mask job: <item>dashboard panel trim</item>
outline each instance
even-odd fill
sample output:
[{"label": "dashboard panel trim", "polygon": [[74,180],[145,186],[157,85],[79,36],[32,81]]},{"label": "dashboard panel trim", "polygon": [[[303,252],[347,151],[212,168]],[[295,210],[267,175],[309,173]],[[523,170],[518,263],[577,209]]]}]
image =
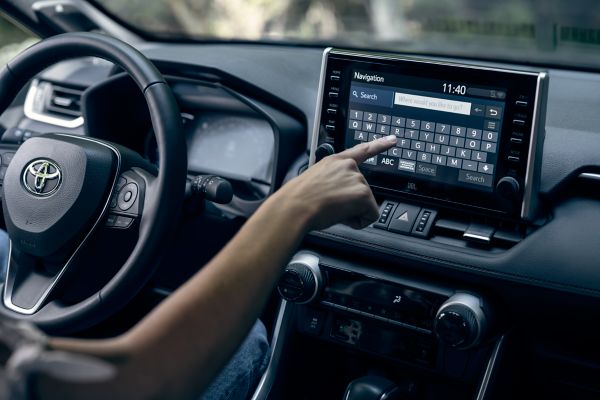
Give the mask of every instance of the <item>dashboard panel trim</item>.
[{"label": "dashboard panel trim", "polygon": [[[538,132],[544,130],[545,108],[547,92],[546,88],[547,86],[548,76],[546,72],[540,72],[538,76],[533,113],[532,124],[530,132],[530,140],[528,152],[528,163],[525,174],[523,202],[521,212],[521,218],[528,220],[533,219],[537,203],[534,198],[538,196],[540,178],[541,172],[540,168],[541,162],[540,158],[544,140],[545,132]],[[539,134],[543,135],[540,141],[538,138]]]},{"label": "dashboard panel trim", "polygon": [[317,94],[316,109],[314,118],[313,129],[311,138],[311,142],[309,160],[309,167],[315,163],[315,153],[318,141],[318,135],[320,123],[321,115],[322,101],[324,89],[326,78],[326,74],[328,57],[329,53],[334,49],[328,46],[323,52],[321,67],[321,75],[319,81],[318,91]]}]

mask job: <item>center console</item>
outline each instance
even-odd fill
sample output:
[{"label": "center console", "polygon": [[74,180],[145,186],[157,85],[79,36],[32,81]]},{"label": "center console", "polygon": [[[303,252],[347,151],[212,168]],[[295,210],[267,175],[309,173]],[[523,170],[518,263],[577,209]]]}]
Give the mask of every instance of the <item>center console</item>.
[{"label": "center console", "polygon": [[[485,399],[503,346],[502,318],[493,312],[493,289],[436,278],[436,266],[476,270],[483,260],[488,261],[518,242],[539,223],[538,191],[548,80],[545,71],[513,70],[341,50],[327,49],[323,56],[317,110],[310,151],[309,167],[323,158],[389,134],[398,137],[396,146],[358,165],[380,205],[379,219],[360,232],[338,225],[308,236],[305,249],[294,255],[277,286],[283,302],[276,329],[272,366],[285,354],[289,367],[281,373],[279,398],[340,398],[368,389],[380,397],[391,389],[405,394],[399,398]],[[255,399],[266,399],[263,388],[274,382],[275,368],[270,368]],[[313,382],[322,392],[298,389],[304,381]],[[283,346],[284,340],[294,341],[293,345]]]}]

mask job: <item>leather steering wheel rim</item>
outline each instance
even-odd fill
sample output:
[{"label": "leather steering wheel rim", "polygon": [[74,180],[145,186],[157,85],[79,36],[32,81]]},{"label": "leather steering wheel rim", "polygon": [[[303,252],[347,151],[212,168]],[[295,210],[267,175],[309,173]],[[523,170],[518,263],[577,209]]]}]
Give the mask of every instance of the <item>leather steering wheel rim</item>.
[{"label": "leather steering wheel rim", "polygon": [[161,164],[151,192],[144,206],[144,223],[140,224],[138,241],[125,263],[101,290],[79,303],[30,315],[21,315],[6,308],[2,302],[0,314],[11,318],[30,321],[47,331],[64,333],[88,327],[114,313],[132,299],[150,278],[164,249],[166,240],[171,237],[176,227],[184,197],[187,169],[187,155],[179,108],[170,88],[156,67],[138,50],[119,40],[102,34],[92,33],[66,33],[48,38],[25,50],[0,70],[0,114],[8,107],[24,85],[37,74],[49,66],[64,60],[83,57],[98,57],[109,61],[121,67],[134,81],[143,94],[149,109],[153,129],[155,133]]}]

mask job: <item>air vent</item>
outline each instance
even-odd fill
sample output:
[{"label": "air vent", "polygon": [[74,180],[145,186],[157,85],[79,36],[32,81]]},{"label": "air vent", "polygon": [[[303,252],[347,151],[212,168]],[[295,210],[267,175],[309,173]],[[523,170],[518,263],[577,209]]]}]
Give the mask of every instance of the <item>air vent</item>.
[{"label": "air vent", "polygon": [[84,121],[81,112],[81,99],[83,88],[60,86],[47,81],[35,80],[31,84],[26,99],[24,108],[26,116],[30,119],[50,124],[67,128],[76,128],[82,125]]}]

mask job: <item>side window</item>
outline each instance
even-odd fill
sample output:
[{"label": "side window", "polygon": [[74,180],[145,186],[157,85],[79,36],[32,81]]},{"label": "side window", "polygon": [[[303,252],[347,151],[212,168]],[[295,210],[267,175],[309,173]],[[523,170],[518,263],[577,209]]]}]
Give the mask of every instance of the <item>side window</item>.
[{"label": "side window", "polygon": [[6,63],[22,50],[36,42],[37,40],[32,34],[15,25],[12,21],[9,20],[0,12],[0,67],[4,66]]}]

